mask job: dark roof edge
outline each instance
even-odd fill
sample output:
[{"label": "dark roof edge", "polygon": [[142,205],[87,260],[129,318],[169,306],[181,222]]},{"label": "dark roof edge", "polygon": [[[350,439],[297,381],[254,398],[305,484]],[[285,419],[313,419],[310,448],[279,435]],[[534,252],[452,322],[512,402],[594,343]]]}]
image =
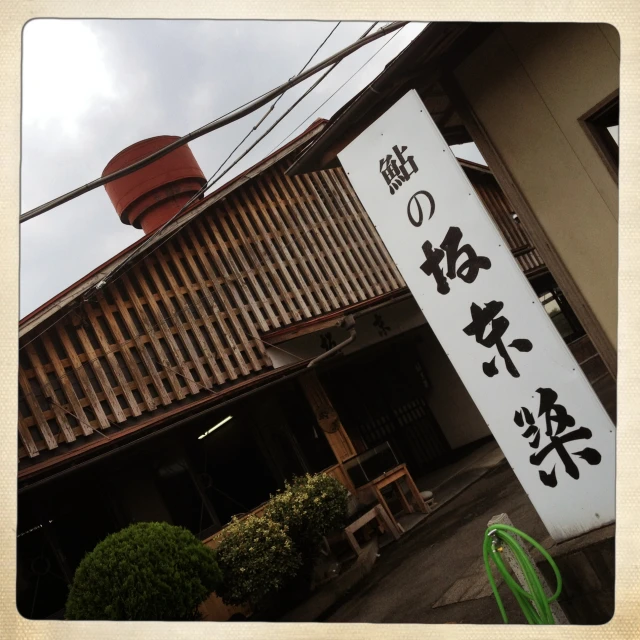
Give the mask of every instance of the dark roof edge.
[{"label": "dark roof edge", "polygon": [[318,156],[336,135],[336,131],[346,118],[355,111],[366,98],[366,94],[371,91],[375,93],[378,85],[395,73],[421,46],[425,38],[432,37],[434,33],[441,29],[444,23],[430,23],[389,63],[385,67],[379,75],[363,89],[337,111],[329,120],[322,133],[301,155],[286,172],[290,175],[296,175],[317,169]]},{"label": "dark roof edge", "polygon": [[[451,63],[450,57],[464,50],[466,46],[478,46],[474,41],[479,37],[480,41],[495,27],[498,23],[445,22],[429,23],[412,42],[389,63],[381,73],[349,102],[334,114],[320,135],[300,155],[287,171],[287,175],[297,175],[319,170],[333,160],[325,160],[324,156],[339,139],[341,135],[346,135],[351,126],[357,132],[353,137],[361,132],[358,124],[352,124],[361,112],[367,112],[367,105],[370,101],[379,102],[378,96],[394,91],[394,78],[406,67],[410,66],[413,58],[418,57],[423,48],[429,47],[433,49],[434,60],[447,59],[447,65]],[[446,43],[446,38],[457,31],[458,33],[453,42]],[[438,39],[445,39],[445,49],[438,45]],[[375,105],[369,109],[375,111]]]}]

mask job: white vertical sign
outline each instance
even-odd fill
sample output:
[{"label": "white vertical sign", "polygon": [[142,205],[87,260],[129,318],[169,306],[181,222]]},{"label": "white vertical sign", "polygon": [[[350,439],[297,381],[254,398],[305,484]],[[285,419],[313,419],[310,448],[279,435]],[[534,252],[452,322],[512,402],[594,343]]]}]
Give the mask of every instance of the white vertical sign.
[{"label": "white vertical sign", "polygon": [[552,537],[558,542],[615,521],[615,428],[576,361],[558,333],[416,92],[410,91],[338,155],[353,186],[420,307]]}]

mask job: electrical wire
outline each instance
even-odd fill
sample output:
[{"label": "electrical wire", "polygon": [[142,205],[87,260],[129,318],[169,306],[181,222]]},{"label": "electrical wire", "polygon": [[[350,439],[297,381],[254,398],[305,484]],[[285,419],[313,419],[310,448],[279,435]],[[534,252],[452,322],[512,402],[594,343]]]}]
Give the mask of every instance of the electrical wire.
[{"label": "electrical wire", "polygon": [[357,41],[292,79],[233,110],[202,127],[189,133],[150,155],[124,168],[90,182],[31,210],[20,216],[20,223],[27,221],[77,197],[129,174],[148,165],[189,142],[238,120],[252,113],[271,101],[282,93],[336,62],[346,57],[367,44],[405,26],[407,22],[394,22],[375,33],[362,40]]},{"label": "electrical wire", "polygon": [[[205,191],[213,186],[268,135],[309,93],[319,85],[322,81],[340,61],[339,59],[326,73],[280,116],[273,125],[216,178],[216,175],[233,154],[251,134],[265,119],[269,114],[271,110],[267,112],[254,128],[240,142],[204,186],[199,189],[171,218],[148,236],[142,244],[138,247],[119,265],[103,278],[99,286],[104,286],[108,280],[113,280],[117,273],[125,269],[126,265],[143,252],[148,245],[152,243],[153,239],[160,233],[177,217],[202,195]],[[337,24],[306,64],[298,75],[293,78],[298,77],[335,30],[341,23]],[[176,229],[168,235],[150,252],[152,253],[164,244],[180,230]],[[356,42],[363,40],[377,23],[373,24]],[[286,89],[271,107],[284,95]]]},{"label": "electrical wire", "polygon": [[[326,73],[322,75],[316,83],[315,83],[276,121],[263,136],[262,136],[233,163],[224,173],[220,175],[218,179],[219,179],[236,164],[244,157],[267,135],[285,118],[291,111],[298,104],[322,82],[331,71],[339,64],[340,60],[338,60],[335,64],[328,69]],[[160,366],[167,371],[171,370],[175,374],[179,375],[189,381],[193,383],[197,386],[215,395],[217,394],[217,392],[203,384],[202,384],[195,380],[192,376],[188,378],[179,372],[174,369],[173,367],[169,367],[163,363],[158,361],[153,355],[151,357],[155,364]],[[393,36],[368,59],[355,73],[332,94],[329,99],[334,95],[354,77],[369,62],[394,38],[400,31],[403,28],[401,27]],[[284,94],[284,91],[278,98],[270,110],[263,117],[250,131],[241,142],[227,158],[216,172],[217,174],[224,165],[233,154],[256,128],[262,123],[273,109],[273,108],[277,102]],[[314,57],[324,44],[337,28],[340,23],[337,23],[334,27],[330,33],[320,46],[316,50],[312,56],[302,69],[301,73]],[[375,27],[377,23],[375,23],[366,30],[359,40],[361,40],[365,38],[371,30]],[[110,274],[106,277],[112,277],[115,275],[115,271],[122,269],[129,260],[128,258],[126,261]],[[73,311],[74,307],[71,307],[62,317],[57,320],[55,324],[60,321],[70,313]],[[42,333],[51,327],[46,327],[48,328],[38,334],[27,343],[23,347],[32,342]],[[57,403],[52,401],[55,405],[59,407],[66,412],[69,413],[69,411]],[[90,296],[85,295],[82,300],[82,303],[87,302]],[[83,422],[79,417],[74,414],[70,414],[79,422]],[[192,310],[194,306],[190,303],[187,303],[187,308]],[[169,240],[172,234],[165,238],[162,244]],[[180,310],[175,314],[171,314],[170,318],[175,315],[180,315]],[[183,209],[190,205],[190,201]],[[105,436],[99,430],[98,431],[99,434]],[[109,420],[110,426],[115,426],[110,422]],[[215,173],[211,178],[215,178]],[[321,107],[328,101],[325,101]],[[197,195],[191,199],[194,200]],[[162,245],[158,245],[157,249]],[[95,358],[96,361],[100,358]],[[306,230],[305,234],[309,232]],[[157,325],[156,329],[160,327]],[[130,256],[131,259],[134,256]],[[311,116],[306,119],[308,120]],[[27,394],[30,395],[35,395],[33,394]],[[215,184],[216,180],[213,184]],[[108,353],[112,353],[111,351]],[[142,249],[143,247],[139,248]]]},{"label": "electrical wire", "polygon": [[[221,174],[212,182],[211,180],[193,196],[189,200],[173,217],[173,219],[186,209],[203,193],[205,189],[214,185],[275,128],[291,111],[295,107],[314,89],[318,86],[341,61],[341,59],[334,64],[277,120],[252,146],[247,149]],[[126,267],[136,256],[141,254],[153,238],[165,228],[172,221],[168,220],[166,223],[156,230],[120,264],[116,267],[97,284],[100,288],[106,284],[107,280],[113,280],[116,275]],[[404,23],[385,44],[381,47],[344,83],[332,94],[329,99],[334,95],[352,79],[362,69],[405,27]],[[86,293],[83,299],[57,320],[55,324],[66,316],[75,308],[86,302],[91,298],[93,292]],[[302,69],[303,70],[311,61],[323,45],[337,28],[340,23],[338,23],[316,51]],[[180,230],[176,229],[173,233],[169,234],[162,241],[154,247],[153,251],[155,251],[163,245]],[[374,22],[360,37],[356,42],[359,42],[365,39],[378,23]],[[268,114],[268,112],[234,150],[235,151],[260,124]],[[49,326],[33,338],[21,348],[29,344],[43,333],[49,329]],[[234,152],[231,153],[218,169],[216,173],[222,168]],[[380,31],[386,30],[388,26],[382,27]],[[328,102],[326,100],[319,108]],[[308,116],[305,122],[311,117],[312,116]],[[280,96],[284,95],[284,91]],[[304,234],[308,234],[307,230]]]},{"label": "electrical wire", "polygon": [[320,105],[308,116],[292,131],[275,146],[270,153],[274,150],[279,147],[299,129],[314,115],[350,81],[374,58],[397,36],[408,23],[404,23],[394,34],[391,38],[390,38],[368,59],[339,87]]},{"label": "electrical wire", "polygon": [[[234,149],[203,187],[195,194],[189,200],[186,204],[159,228],[154,231],[133,253],[104,278],[104,282],[114,278],[117,273],[125,268],[126,264],[144,251],[145,247],[152,242],[153,238],[158,234],[193,203],[198,197],[217,183],[270,133],[306,96],[313,91],[340,62],[340,59],[331,67],[271,125],[271,127],[226,168],[220,175],[216,176],[232,155],[248,138],[252,133],[265,119],[278,101],[286,91],[282,93],[274,103],[271,108],[263,117],[254,128],[250,130],[240,143]],[[333,29],[302,69],[298,75],[302,73],[320,49],[340,24],[340,21]],[[165,238],[157,247],[162,246],[180,230],[176,229]],[[364,32],[358,41],[362,41],[378,23],[376,22]],[[157,249],[154,248],[151,253]]]},{"label": "electrical wire", "polygon": [[[203,190],[203,192],[210,188],[212,181],[228,161],[238,149],[264,121],[270,114],[285,94],[286,90],[280,94],[260,120],[249,131],[230,153],[213,175],[207,182]],[[316,49],[312,55],[296,76],[303,72],[337,29],[341,22],[339,21]],[[294,76],[289,80],[292,80]]]},{"label": "electrical wire", "polygon": [[[336,68],[340,61],[338,61],[332,66],[303,94],[272,124],[270,128],[247,149],[216,179],[212,181],[205,189],[208,189],[215,184],[236,165],[268,135],[297,105],[308,95]],[[365,37],[379,23],[375,22],[366,30],[359,40]],[[231,155],[235,152],[240,145],[238,146]],[[246,139],[250,133],[244,138]]]},{"label": "electrical wire", "polygon": [[[30,341],[22,345],[20,348],[20,350],[35,340],[40,336],[66,317],[72,312],[80,306],[91,299],[95,293],[96,289],[88,292],[80,299],[73,301],[68,311],[58,318],[57,318],[55,322],[48,326],[31,339]],[[377,35],[389,33],[392,32],[388,29],[393,25],[397,25],[396,29],[396,33],[381,47],[356,71],[356,73],[352,74],[351,77],[336,90],[329,99],[332,97],[344,86],[362,69],[396,36],[408,23],[391,23],[383,27],[377,32]],[[112,270],[106,277],[104,280],[98,283],[97,287],[100,288],[106,284],[106,278],[113,279],[117,272],[123,269],[125,265],[135,258],[135,256],[140,254],[147,245],[147,241],[145,241],[129,256],[119,265]],[[357,44],[358,42],[363,43],[364,40],[370,41],[373,39],[368,37],[369,32],[379,23],[376,22],[364,32],[364,34],[353,44]],[[336,67],[337,65],[346,55],[337,60],[333,65],[320,79],[317,83],[313,85],[313,89],[328,75],[330,71]],[[199,192],[194,196],[182,207],[181,211],[185,209],[199,196],[201,192]],[[171,238],[177,231],[173,234],[169,235],[158,245],[154,249],[154,251],[161,246]],[[227,170],[231,169],[239,160],[255,146],[255,143],[251,148],[246,151],[234,164],[227,168]],[[308,90],[292,107],[297,105],[309,92]],[[334,27],[334,28],[325,41],[325,43],[328,38],[332,34],[340,23]],[[156,230],[153,235],[163,229],[165,225],[160,229]],[[269,133],[273,128],[272,126],[265,134]],[[256,143],[263,139],[264,137],[263,135]],[[326,104],[327,100],[325,100],[321,107]],[[291,109],[289,109],[284,115],[288,114]],[[305,121],[309,119],[312,116],[308,116]],[[264,92],[261,97],[267,95]],[[241,108],[243,107],[238,107],[236,111]],[[288,134],[287,138],[291,135],[292,134]],[[300,128],[300,124],[296,129]],[[250,103],[245,103],[243,106]],[[306,67],[309,63],[307,61]],[[276,124],[282,120],[280,119]],[[147,160],[152,156],[148,156],[150,157],[145,160]],[[306,235],[309,232],[305,232]],[[314,55],[318,52],[316,51]],[[354,51],[357,49],[353,49]],[[309,60],[313,59],[313,57]]]}]

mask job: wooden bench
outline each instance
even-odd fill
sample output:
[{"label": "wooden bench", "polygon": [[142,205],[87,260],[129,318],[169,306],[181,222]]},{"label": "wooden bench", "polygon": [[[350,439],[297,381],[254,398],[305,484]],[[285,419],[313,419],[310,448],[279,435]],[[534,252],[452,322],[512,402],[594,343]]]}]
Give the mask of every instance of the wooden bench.
[{"label": "wooden bench", "polygon": [[359,556],[363,552],[355,537],[355,533],[369,522],[377,519],[378,527],[381,531],[385,530],[390,532],[396,540],[400,537],[400,533],[382,506],[378,504],[345,528],[344,532],[348,541],[355,553]]}]

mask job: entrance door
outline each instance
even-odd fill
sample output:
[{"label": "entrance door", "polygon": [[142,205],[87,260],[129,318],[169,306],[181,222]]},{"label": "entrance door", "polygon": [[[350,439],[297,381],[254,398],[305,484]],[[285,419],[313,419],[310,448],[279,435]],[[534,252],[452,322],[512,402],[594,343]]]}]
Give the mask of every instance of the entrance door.
[{"label": "entrance door", "polygon": [[322,382],[346,429],[353,441],[367,450],[388,440],[400,462],[405,462],[412,474],[422,474],[446,463],[450,448],[428,406],[426,399],[429,387],[427,378],[415,348],[412,344],[397,344],[382,352],[346,363],[321,376]]}]

